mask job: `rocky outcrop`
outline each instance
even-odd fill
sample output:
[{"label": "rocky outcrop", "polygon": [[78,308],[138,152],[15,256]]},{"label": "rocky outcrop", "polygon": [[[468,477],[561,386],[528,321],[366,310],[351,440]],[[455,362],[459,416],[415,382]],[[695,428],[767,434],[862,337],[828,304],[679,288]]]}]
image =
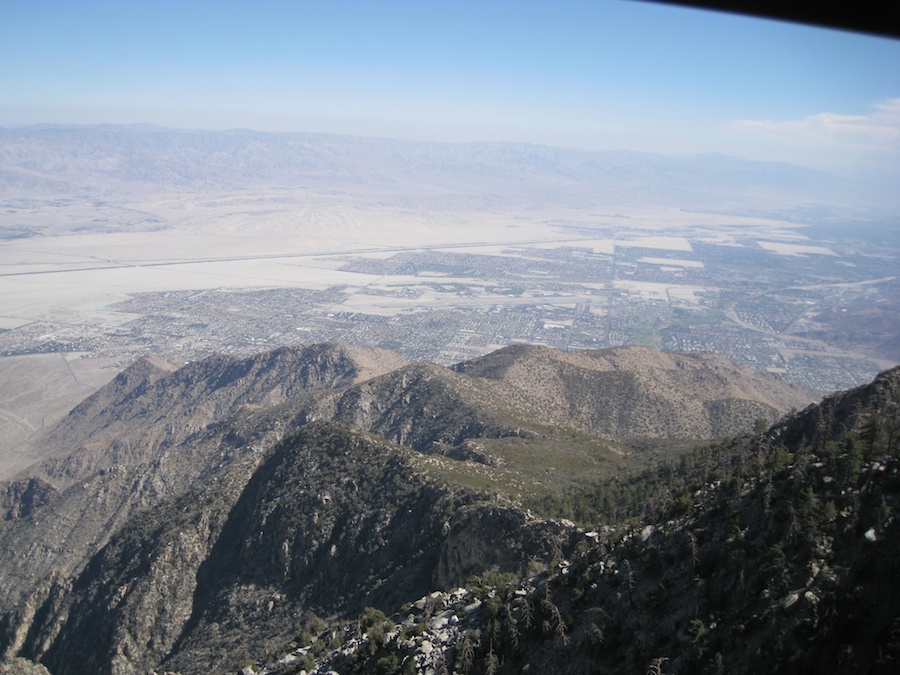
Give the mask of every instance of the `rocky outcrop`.
[{"label": "rocky outcrop", "polygon": [[546,561],[561,557],[564,550],[569,550],[574,525],[545,520],[537,520],[520,510],[509,506],[491,505],[464,509],[454,514],[445,525],[445,535],[441,543],[432,588],[451,589],[459,586],[471,577],[489,570],[499,573],[522,573],[522,553],[527,552],[536,560]]}]

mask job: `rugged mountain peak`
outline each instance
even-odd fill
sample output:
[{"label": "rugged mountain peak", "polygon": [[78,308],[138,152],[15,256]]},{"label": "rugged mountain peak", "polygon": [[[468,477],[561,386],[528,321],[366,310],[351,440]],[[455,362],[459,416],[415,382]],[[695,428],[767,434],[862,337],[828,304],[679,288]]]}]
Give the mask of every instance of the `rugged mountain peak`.
[{"label": "rugged mountain peak", "polygon": [[143,357],[78,406],[45,437],[43,455],[50,458],[31,470],[61,486],[116,463],[132,464],[150,458],[161,444],[171,446],[234,413],[242,407],[271,407],[308,392],[343,388],[404,365],[404,360],[389,350],[357,348],[338,343],[328,343],[302,347],[287,347],[243,358],[217,355],[176,368],[154,357]]},{"label": "rugged mountain peak", "polygon": [[86,418],[97,414],[104,409],[117,404],[135,392],[140,392],[177,370],[177,366],[153,355],[146,355],[136,361],[120,373],[110,382],[88,397],[71,411],[70,416]]},{"label": "rugged mountain peak", "polygon": [[141,358],[123,372],[123,374],[138,374],[154,380],[166,374],[173,372],[177,370],[177,366],[153,354],[148,354]]},{"label": "rugged mountain peak", "polygon": [[209,476],[249,456],[253,461],[292,429],[275,411],[260,428],[259,418],[292,398],[302,398],[312,392],[345,387],[406,362],[387,350],[367,350],[334,343],[305,347],[289,347],[245,358],[215,356],[177,369],[155,359],[141,359],[83,403],[45,437],[47,457],[14,481],[0,488],[0,507],[6,519],[0,520],[0,542],[17,542],[7,549],[0,543],[0,567],[20,580],[15,586],[0,587],[0,604],[28,591],[29,580],[38,580],[52,569],[78,570],[132,514],[165,499],[191,490],[199,476]]},{"label": "rugged mountain peak", "polygon": [[172,381],[165,383],[167,388],[179,388],[185,396],[207,404],[211,398],[220,399],[226,406],[241,405],[273,405],[305,391],[342,388],[395,369],[406,363],[402,358],[387,350],[358,348],[339,343],[325,343],[299,347],[283,347],[272,351],[241,358],[222,356],[214,356],[188,364],[172,375]]}]

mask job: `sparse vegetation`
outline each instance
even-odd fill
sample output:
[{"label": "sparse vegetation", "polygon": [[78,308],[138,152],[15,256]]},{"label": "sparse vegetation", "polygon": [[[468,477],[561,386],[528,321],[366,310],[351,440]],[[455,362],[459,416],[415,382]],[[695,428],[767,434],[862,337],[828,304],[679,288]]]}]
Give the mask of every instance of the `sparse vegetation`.
[{"label": "sparse vegetation", "polygon": [[[58,673],[89,671],[123,657],[132,668],[193,672],[251,668],[258,673],[412,673],[430,669],[446,673],[589,672],[730,673],[818,671],[835,664],[844,669],[888,673],[897,664],[900,549],[896,511],[900,495],[900,445],[897,441],[898,370],[787,417],[768,429],[762,422],[721,441],[616,443],[582,428],[534,421],[490,395],[518,360],[515,351],[498,356],[493,376],[456,373],[432,365],[409,366],[356,385],[286,397],[276,407],[242,408],[173,446],[154,440],[136,456],[119,444],[120,466],[90,467],[85,451],[47,465],[71,486],[62,492],[46,482],[14,483],[4,493],[2,535],[9,551],[30,551],[20,537],[44,531],[47,512],[81,504],[79,527],[95,528],[101,514],[131,512],[97,549],[34,587],[26,600],[7,609],[0,626],[5,659],[27,657]],[[130,400],[145,438],[153,439],[147,395],[162,396],[166,374],[147,367],[81,407],[77,415],[95,426],[112,394]],[[195,391],[214,380],[219,401],[248,400],[243,386],[285,383],[274,375],[245,378],[259,363],[226,360],[189,371],[208,374],[191,382]],[[336,363],[325,349],[317,362],[333,381],[346,382],[353,360]],[[322,370],[302,369],[295,375],[306,384],[324,382]],[[181,480],[189,487],[155,499],[149,489],[163,490]],[[136,493],[147,501],[139,507],[125,498]]]},{"label": "sparse vegetation", "polygon": [[[897,425],[897,418],[887,418],[863,404],[828,443],[814,436],[792,441],[818,411],[813,407],[767,432],[695,449],[674,463],[638,474],[622,486],[635,485],[637,494],[650,493],[666,481],[697,499],[686,512],[660,500],[651,508],[637,499],[625,499],[621,520],[642,523],[610,539],[597,537],[578,546],[569,559],[543,575],[517,579],[485,575],[467,581],[468,597],[483,598],[478,613],[459,613],[467,598],[447,608],[466,620],[464,632],[437,631],[429,624],[421,634],[456,656],[457,672],[517,673],[525,663],[544,672],[596,672],[606,670],[657,673],[692,673],[815,672],[836,667],[842,672],[892,672],[898,662],[898,577],[891,571],[900,565],[900,544],[896,508],[900,494],[900,459],[885,433],[863,464],[854,464],[854,476],[837,479],[875,414],[879,425]],[[747,462],[748,455],[762,447],[761,461]]]}]

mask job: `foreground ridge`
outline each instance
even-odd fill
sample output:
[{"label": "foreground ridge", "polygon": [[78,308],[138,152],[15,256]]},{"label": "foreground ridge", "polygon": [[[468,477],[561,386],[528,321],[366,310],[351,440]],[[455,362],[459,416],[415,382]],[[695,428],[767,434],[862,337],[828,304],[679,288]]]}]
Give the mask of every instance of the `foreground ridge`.
[{"label": "foreground ridge", "polygon": [[[57,449],[28,473],[2,486],[0,648],[9,668],[45,668],[51,672],[302,672],[520,672],[527,665],[542,672],[644,671],[659,658],[660,672],[749,671],[774,662],[783,673],[841,659],[873,670],[891,663],[896,570],[897,410],[899,370],[886,372],[870,385],[826,399],[765,428],[776,414],[743,420],[740,434],[724,441],[679,438],[679,409],[691,416],[698,400],[713,401],[723,416],[744,419],[747,405],[805,406],[809,395],[767,376],[761,384],[722,358],[634,349],[571,353],[511,348],[453,368],[393,361],[385,354],[328,344],[237,359],[210,359],[175,370],[145,361],[77,408],[58,428],[79,441],[77,450]],[[668,393],[653,389],[652,378],[682,382],[684,391],[668,392],[673,436],[614,436],[590,410],[594,406],[622,406],[616,420],[642,405],[634,392]],[[863,632],[847,632],[839,616],[852,616]]]},{"label": "foreground ridge", "polygon": [[[353,623],[311,623],[277,659],[258,661],[256,673],[408,672],[513,673],[525,671],[570,673],[601,672],[693,673],[698,672],[895,672],[900,660],[900,532],[895,513],[900,499],[900,418],[900,368],[881,374],[872,384],[830,398],[761,434],[689,453],[676,465],[648,471],[634,482],[657,485],[667,492],[643,523],[578,533],[576,547],[533,576],[517,578],[496,571],[469,579],[465,588],[433,592],[410,603],[391,618],[368,609]],[[801,436],[811,420],[818,420],[816,435]],[[799,435],[802,440],[787,447],[782,440]],[[670,488],[658,484],[661,476],[668,476]]]}]

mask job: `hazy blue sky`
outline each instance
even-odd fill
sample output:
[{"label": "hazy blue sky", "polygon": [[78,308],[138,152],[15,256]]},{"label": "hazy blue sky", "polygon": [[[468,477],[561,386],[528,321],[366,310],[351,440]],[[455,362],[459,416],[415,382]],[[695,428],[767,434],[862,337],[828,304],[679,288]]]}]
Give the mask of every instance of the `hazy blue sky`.
[{"label": "hazy blue sky", "polygon": [[718,152],[818,166],[872,164],[900,168],[900,41],[723,14],[620,0],[327,1],[127,0],[0,0],[0,126],[46,123],[146,122],[184,128],[316,131],[437,140],[513,140],[592,149],[630,149],[671,153]]}]

